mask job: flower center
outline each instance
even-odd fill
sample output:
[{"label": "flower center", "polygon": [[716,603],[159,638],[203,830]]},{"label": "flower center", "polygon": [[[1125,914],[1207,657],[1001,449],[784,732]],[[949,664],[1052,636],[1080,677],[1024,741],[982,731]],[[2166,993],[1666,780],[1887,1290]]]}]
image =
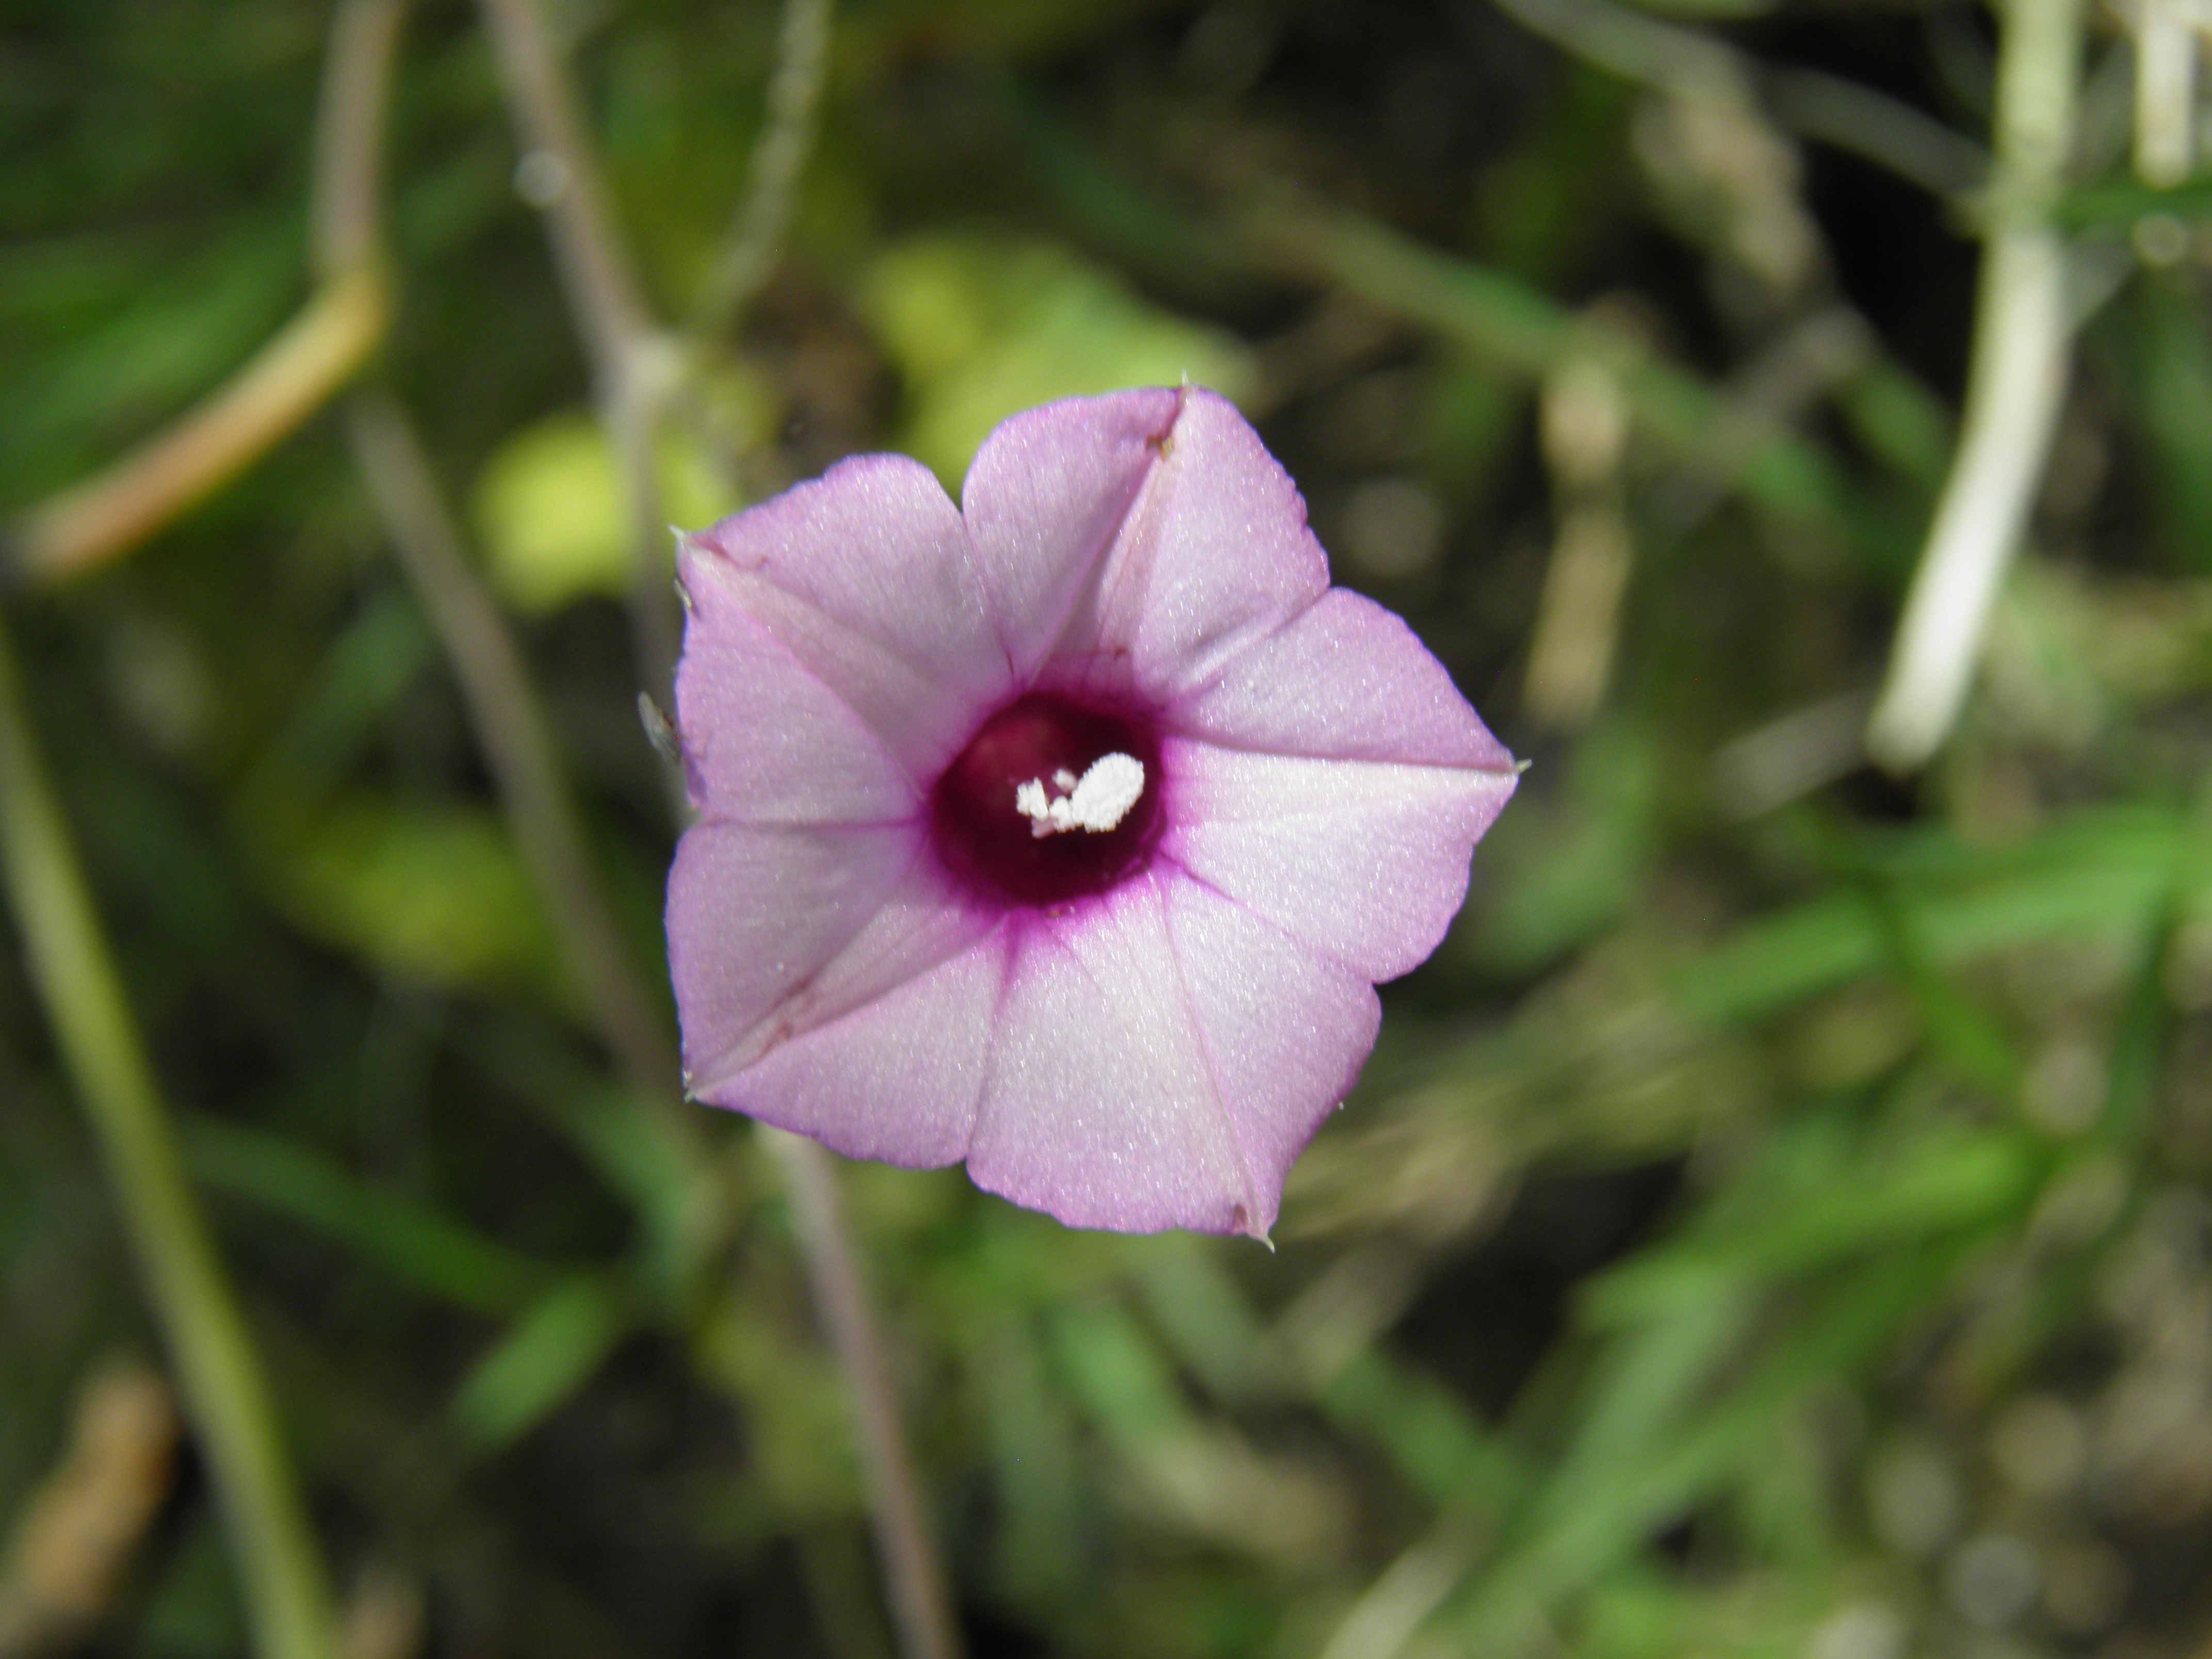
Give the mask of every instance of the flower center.
[{"label": "flower center", "polygon": [[931,825],[939,855],[952,874],[997,901],[1042,908],[1106,890],[1139,866],[1152,849],[1162,822],[1158,742],[1148,722],[1122,711],[1095,707],[1053,694],[1031,692],[991,716],[936,783]]}]

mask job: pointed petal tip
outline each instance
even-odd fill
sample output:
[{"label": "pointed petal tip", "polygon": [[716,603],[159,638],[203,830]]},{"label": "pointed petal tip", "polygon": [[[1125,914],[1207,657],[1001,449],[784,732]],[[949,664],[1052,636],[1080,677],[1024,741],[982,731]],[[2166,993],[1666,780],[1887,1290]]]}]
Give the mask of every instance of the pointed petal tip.
[{"label": "pointed petal tip", "polygon": [[1238,1205],[1234,1213],[1231,1232],[1251,1239],[1262,1246],[1272,1255],[1277,1253],[1271,1235],[1273,1217],[1260,1223],[1244,1206]]},{"label": "pointed petal tip", "polygon": [[712,532],[727,520],[693,530],[672,526],[674,535],[679,589],[683,584],[682,568],[685,561],[708,556],[716,550]]},{"label": "pointed petal tip", "polygon": [[1046,1215],[1068,1229],[1147,1237],[1181,1231],[1209,1237],[1250,1238],[1274,1254],[1272,1231],[1279,1206],[1267,1204],[1265,1195],[1247,1187],[1247,1199],[1224,1201],[1219,1194],[1174,1196],[1140,1187],[1108,1193],[1083,1183],[1024,1182],[997,1168],[987,1156],[981,1169],[971,1152],[965,1160],[969,1177],[978,1190],[1020,1208]]}]

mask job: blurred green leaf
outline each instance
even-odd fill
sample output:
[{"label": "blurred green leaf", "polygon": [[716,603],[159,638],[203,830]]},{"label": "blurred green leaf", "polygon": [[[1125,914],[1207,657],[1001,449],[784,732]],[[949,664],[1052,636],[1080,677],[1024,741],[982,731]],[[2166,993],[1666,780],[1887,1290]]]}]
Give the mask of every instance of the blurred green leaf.
[{"label": "blurred green leaf", "polygon": [[[570,411],[547,417],[509,437],[489,460],[477,480],[471,498],[472,518],[486,550],[491,583],[507,602],[528,614],[547,613],[590,594],[623,597],[635,581],[634,553],[620,474],[599,424],[587,412]],[[658,479],[671,523],[686,528],[704,527],[739,506],[690,443],[668,433],[658,450]]]},{"label": "blurred green leaf", "polygon": [[1881,931],[1888,969],[1917,1011],[1934,1047],[1961,1080],[2001,1100],[2015,1095],[2022,1075],[2022,1061],[2001,1022],[1959,986],[1942,964],[1934,960],[1919,933],[1918,917],[1893,892],[1877,884],[1869,890],[1868,898]]},{"label": "blurred green leaf", "polygon": [[1802,1273],[1872,1251],[1963,1228],[1987,1225],[2021,1211],[2033,1194],[2047,1163],[2034,1143],[2014,1133],[1963,1131],[1928,1135],[1906,1146],[1880,1146],[1856,1167],[1840,1167],[1814,1186],[1774,1190],[1763,1214],[1733,1216],[1723,1233],[1687,1238],[1655,1249],[1590,1281],[1580,1303],[1588,1316],[1607,1324],[1632,1324],[1714,1304],[1788,1275]]},{"label": "blurred green leaf", "polygon": [[1073,1416],[1061,1394],[1053,1387],[1031,1330],[1008,1325],[984,1347],[975,1372],[983,1394],[984,1421],[992,1452],[996,1498],[1006,1511],[998,1547],[998,1571],[1007,1592],[1020,1599],[1063,1599],[1079,1587],[1084,1528],[1090,1508],[1079,1457]]},{"label": "blurred green leaf", "polygon": [[1636,5],[1662,15],[1694,19],[1729,20],[1765,15],[1775,9],[1776,0],[1635,0]]},{"label": "blurred green leaf", "polygon": [[1601,1484],[1547,1489],[1532,1512],[1546,1520],[1519,1534],[1513,1547],[1487,1569],[1452,1622],[1464,1639],[1486,1648],[1504,1632],[1524,1629],[1559,1599],[1596,1583],[1648,1534],[1684,1513],[1740,1460],[1760,1455],[1782,1412],[1814,1387],[1854,1371],[1954,1271],[1961,1252],[1954,1247],[1887,1255],[1826,1289],[1720,1395],[1607,1470]]},{"label": "blurred green leaf", "polygon": [[1524,375],[1538,376],[1577,354],[1592,355],[1618,374],[1638,423],[1668,451],[1693,464],[1704,461],[1729,483],[1788,521],[1846,528],[1862,544],[1879,551],[1894,548],[1907,532],[1869,509],[1825,449],[1806,437],[1788,431],[1761,434],[1739,454],[1731,450],[1741,439],[1717,388],[1652,353],[1644,343],[1612,325],[1580,319],[1533,288],[1498,270],[1418,244],[1385,226],[1346,210],[1277,204],[1249,217],[1245,229],[1253,244],[1287,264],[1340,284],[1360,298],[1431,329],[1462,348]]},{"label": "blurred green leaf", "polygon": [[[2179,817],[2148,806],[2074,814],[2017,847],[1969,850],[1940,832],[1904,842],[1881,863],[1895,880],[1894,900],[1910,916],[1931,960],[1948,963],[2056,936],[2106,939],[2136,933],[2173,890],[2179,854],[2188,832]],[[1675,981],[1678,1001],[1694,1018],[1719,1023],[1759,1018],[1877,969],[1887,950],[1882,927],[1870,903],[1856,896],[1833,895],[1746,927],[1738,935],[1683,965]]]},{"label": "blurred green leaf", "polygon": [[1512,817],[1503,818],[1485,842],[1482,854],[1491,891],[1485,904],[1468,918],[1478,930],[1464,946],[1487,970],[1500,974],[1531,973],[1589,940],[1618,921],[1636,894],[1654,846],[1662,761],[1650,731],[1613,720],[1584,735],[1568,757],[1564,790],[1524,786]]},{"label": "blurred green leaf", "polygon": [[1380,1447],[1402,1480],[1440,1505],[1470,1494],[1487,1508],[1501,1508],[1528,1478],[1511,1450],[1477,1423],[1467,1406],[1436,1381],[1382,1349],[1370,1347],[1355,1355],[1319,1389],[1316,1401],[1337,1425]]},{"label": "blurred green leaf", "polygon": [[526,1434],[585,1385],[631,1328],[622,1297],[605,1278],[581,1274],[556,1285],[534,1303],[477,1361],[456,1391],[450,1407],[453,1425],[465,1439],[480,1452],[495,1452]]},{"label": "blurred green leaf", "polygon": [[1054,1352],[1074,1390],[1107,1433],[1129,1449],[1141,1449],[1152,1441],[1188,1429],[1193,1419],[1158,1352],[1124,1314],[1103,1307],[1058,1313],[1048,1322]]},{"label": "blurred green leaf", "polygon": [[1193,1237],[1176,1235],[1158,1241],[1158,1247],[1142,1250],[1137,1258],[1136,1283],[1146,1307],[1175,1353],[1218,1400],[1233,1404],[1249,1399],[1263,1382],[1257,1370],[1262,1335],[1257,1316],[1215,1249]]},{"label": "blurred green leaf", "polygon": [[1226,1426],[1200,1419],[1180,1395],[1161,1355],[1135,1322],[1117,1309],[1103,1306],[1057,1312],[1048,1321],[1054,1352],[1072,1389],[1133,1474],[1144,1506],[1184,1528],[1262,1559],[1303,1564],[1328,1555],[1344,1522],[1334,1496],[1294,1467],[1262,1457]]},{"label": "blurred green leaf", "polygon": [[532,987],[544,994],[558,991],[557,963],[532,887],[496,812],[447,800],[409,802],[355,792],[325,805],[270,864],[268,872],[280,902],[301,929],[380,971],[427,984],[452,988]]},{"label": "blurred green leaf", "polygon": [[280,825],[316,802],[356,760],[382,715],[434,656],[435,643],[412,597],[395,581],[374,586],[324,648],[309,679],[240,790],[241,813],[253,833],[277,834]]},{"label": "blurred green leaf", "polygon": [[806,1327],[810,1320],[777,1272],[792,1265],[763,1261],[744,1264],[732,1291],[706,1308],[692,1333],[692,1359],[701,1373],[741,1406],[750,1425],[749,1452],[755,1528],[768,1535],[799,1519],[856,1514],[865,1502],[853,1431],[850,1389]]},{"label": "blurred green leaf", "polygon": [[2170,545],[2181,568],[2212,572],[2212,336],[2196,296],[2167,282],[2151,280],[2138,285],[2139,325],[2132,350],[2139,356],[2140,413],[2168,521]]},{"label": "blurred green leaf", "polygon": [[[510,1092],[573,1149],[605,1188],[633,1208],[641,1226],[643,1265],[648,1280],[678,1303],[696,1289],[691,1280],[705,1206],[712,1200],[729,1207],[718,1217],[735,1225],[750,1194],[738,1180],[715,1180],[716,1174],[736,1174],[737,1162],[712,1172],[696,1166],[668,1121],[620,1085],[580,1059],[488,1024],[462,1033],[455,1046],[475,1074],[502,1092]],[[706,1112],[688,1103],[670,1109]]]},{"label": "blurred green leaf", "polygon": [[1563,1458],[1545,1473],[1536,1525],[1594,1498],[1609,1485],[1618,1468],[1647,1460],[1672,1438],[1679,1421],[1708,1391],[1723,1359],[1744,1334],[1753,1312],[1754,1301],[1741,1285],[1709,1279],[1661,1304],[1648,1297],[1638,1298],[1634,1328],[1620,1331],[1578,1401],[1573,1440]]},{"label": "blurred green leaf", "polygon": [[1054,398],[1189,380],[1237,401],[1249,397],[1256,381],[1251,355],[1234,337],[1149,306],[1116,280],[1056,246],[971,237],[930,236],[894,245],[878,258],[860,284],[859,303],[908,380],[911,407],[902,446],[928,465],[954,489],[990,428],[1012,413]]},{"label": "blurred green leaf", "polygon": [[283,319],[303,285],[297,231],[289,222],[246,227],[216,245],[170,254],[171,267],[162,283],[139,282],[124,291],[122,305],[93,328],[66,334],[67,350],[34,362],[33,394],[23,398],[13,419],[0,483],[46,492],[77,482],[69,476],[22,477],[15,470],[23,462],[43,470],[60,462],[86,468],[98,453],[92,445],[119,446],[138,439],[221,384]]},{"label": "blurred green leaf", "polygon": [[1878,456],[1930,495],[1942,487],[1949,470],[1955,425],[1948,410],[1918,379],[1890,359],[1878,357],[1846,387],[1839,405],[1855,435]]},{"label": "blurred green leaf", "polygon": [[177,1543],[151,1589],[139,1620],[137,1637],[148,1650],[188,1659],[229,1659],[246,1650],[247,1629],[218,1523],[213,1515],[202,1515]]},{"label": "blurred green leaf", "polygon": [[185,1126],[186,1146],[195,1175],[212,1187],[270,1210],[348,1246],[420,1290],[483,1314],[512,1314],[544,1286],[551,1269],[416,1200],[359,1181],[325,1158],[286,1138],[222,1120],[202,1116]]},{"label": "blurred green leaf", "polygon": [[2052,217],[2061,224],[2075,229],[2131,229],[2143,216],[2165,213],[2184,221],[2212,218],[2212,183],[2198,180],[2163,187],[2148,185],[2128,173],[2066,193],[2054,206]]}]

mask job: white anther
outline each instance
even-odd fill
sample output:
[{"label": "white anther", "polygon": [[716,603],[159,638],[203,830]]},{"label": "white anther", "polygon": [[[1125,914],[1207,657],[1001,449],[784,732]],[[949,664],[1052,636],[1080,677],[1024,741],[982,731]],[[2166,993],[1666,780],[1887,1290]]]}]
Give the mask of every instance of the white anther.
[{"label": "white anther", "polygon": [[1016,811],[1032,820],[1032,836],[1038,837],[1075,829],[1100,833],[1115,829],[1143,794],[1145,781],[1143,763],[1129,755],[1114,751],[1095,761],[1079,781],[1066,768],[1055,772],[1053,781],[1062,793],[1050,797],[1041,778],[1016,786]]}]

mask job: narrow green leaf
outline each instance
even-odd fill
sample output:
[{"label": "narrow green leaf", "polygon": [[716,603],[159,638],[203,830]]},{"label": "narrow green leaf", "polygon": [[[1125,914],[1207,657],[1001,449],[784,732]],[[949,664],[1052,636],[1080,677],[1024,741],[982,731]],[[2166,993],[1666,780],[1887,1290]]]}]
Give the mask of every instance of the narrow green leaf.
[{"label": "narrow green leaf", "polygon": [[285,1137],[201,1115],[185,1124],[185,1147],[196,1176],[211,1185],[344,1243],[414,1287],[481,1313],[510,1314],[544,1286],[551,1270],[520,1252],[483,1237],[423,1204],[362,1182],[319,1154]]},{"label": "narrow green leaf", "polygon": [[604,1276],[594,1274],[571,1278],[544,1294],[482,1356],[458,1389],[451,1404],[451,1418],[462,1437],[480,1452],[497,1451],[530,1431],[586,1384],[630,1328],[629,1315],[621,1297]]}]

